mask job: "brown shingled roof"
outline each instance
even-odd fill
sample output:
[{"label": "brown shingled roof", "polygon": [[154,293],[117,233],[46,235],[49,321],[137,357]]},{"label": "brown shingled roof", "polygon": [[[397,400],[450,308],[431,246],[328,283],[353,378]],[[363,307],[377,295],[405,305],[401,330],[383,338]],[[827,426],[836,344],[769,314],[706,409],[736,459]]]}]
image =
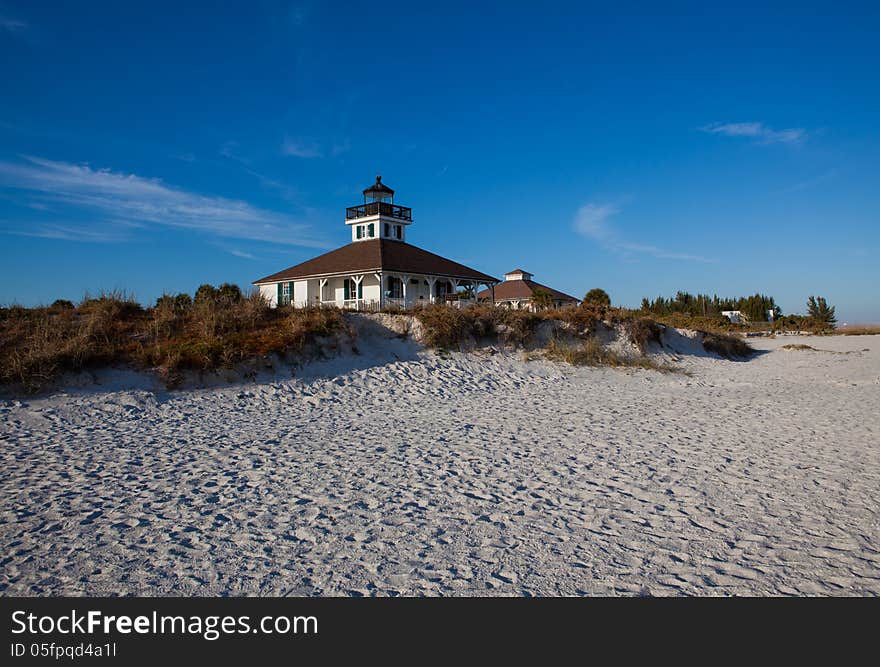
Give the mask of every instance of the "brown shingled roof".
[{"label": "brown shingled roof", "polygon": [[384,239],[375,239],[367,241],[356,241],[297,265],[255,281],[254,284],[268,283],[345,273],[362,273],[376,271],[391,271],[432,275],[483,282],[498,283],[498,279],[404,242]]},{"label": "brown shingled roof", "polygon": [[[494,295],[496,301],[512,299],[530,299],[536,289],[542,289],[550,293],[554,301],[579,301],[576,298],[544,285],[531,280],[507,280],[495,286]],[[491,292],[489,289],[478,292],[477,299],[487,299],[491,298]]]}]

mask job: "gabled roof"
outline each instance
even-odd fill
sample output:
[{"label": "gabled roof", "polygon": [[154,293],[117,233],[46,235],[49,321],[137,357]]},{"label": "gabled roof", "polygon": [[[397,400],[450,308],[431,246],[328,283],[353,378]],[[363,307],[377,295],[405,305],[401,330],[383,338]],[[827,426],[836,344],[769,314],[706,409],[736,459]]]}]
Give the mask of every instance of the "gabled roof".
[{"label": "gabled roof", "polygon": [[356,241],[297,265],[257,280],[254,284],[270,283],[345,273],[349,274],[382,271],[431,275],[489,283],[499,283],[498,279],[404,242],[385,239],[374,239],[367,241]]},{"label": "gabled roof", "polygon": [[[578,299],[554,289],[531,280],[507,280],[495,286],[495,301],[514,299],[530,299],[536,289],[541,289],[550,293],[553,301],[568,301],[577,302]],[[478,292],[477,298],[482,299],[486,299],[491,298],[491,292],[489,289]]]}]

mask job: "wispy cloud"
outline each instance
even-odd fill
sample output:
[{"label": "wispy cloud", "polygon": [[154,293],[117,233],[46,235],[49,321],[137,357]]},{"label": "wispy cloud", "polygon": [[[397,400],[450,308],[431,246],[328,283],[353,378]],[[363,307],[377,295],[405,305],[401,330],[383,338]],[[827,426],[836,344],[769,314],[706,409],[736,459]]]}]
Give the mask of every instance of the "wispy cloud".
[{"label": "wispy cloud", "polygon": [[255,260],[256,258],[255,256],[249,253],[234,249],[229,251],[232,255],[237,257],[246,259]]},{"label": "wispy cloud", "polygon": [[[151,228],[160,227],[193,230],[209,235],[271,242],[277,244],[325,247],[310,236],[308,226],[297,222],[282,214],[256,207],[244,201],[203,195],[167,185],[160,180],[37,157],[23,155],[21,163],[0,161],[0,186],[21,193],[24,206],[34,201],[53,204],[52,208],[69,219],[71,210],[106,223]],[[48,235],[59,224],[57,220],[45,220],[39,230]]]},{"label": "wispy cloud", "polygon": [[816,177],[799,182],[785,189],[781,190],[782,193],[787,194],[796,192],[812,188],[834,178],[838,174],[838,169],[832,169]]},{"label": "wispy cloud", "polygon": [[327,156],[336,157],[349,151],[351,147],[350,139],[346,138],[340,141],[324,146],[310,138],[298,138],[285,136],[281,146],[281,153],[286,156],[310,159],[313,158],[322,158]]},{"label": "wispy cloud", "polygon": [[323,156],[323,152],[318,144],[312,140],[304,139],[297,139],[289,137],[285,137],[282,146],[282,155],[304,158],[317,158]]},{"label": "wispy cloud", "polygon": [[24,30],[29,26],[25,21],[19,20],[4,14],[0,14],[0,29],[12,32],[19,32]]},{"label": "wispy cloud", "polygon": [[646,254],[661,259],[709,262],[715,261],[698,255],[667,250],[653,245],[634,243],[625,239],[611,223],[610,219],[619,212],[619,208],[613,204],[600,204],[588,203],[578,209],[574,219],[573,226],[574,230],[581,235],[596,242],[607,250],[623,255]]},{"label": "wispy cloud", "polygon": [[40,225],[33,229],[31,223],[21,223],[11,228],[0,228],[0,233],[28,237],[79,242],[100,243],[113,243],[130,240],[130,234],[126,233],[125,225],[120,228],[109,226],[96,228],[87,226],[82,226],[75,223]]},{"label": "wispy cloud", "polygon": [[608,223],[608,219],[618,212],[618,208],[611,204],[605,204],[599,205],[590,203],[583,206],[577,211],[574,224],[575,230],[582,235],[586,237],[601,241],[609,238],[613,234]]},{"label": "wispy cloud", "polygon": [[807,137],[807,131],[802,128],[790,128],[777,130],[767,126],[760,122],[738,122],[736,123],[714,123],[699,128],[704,132],[733,137],[741,137],[753,139],[762,144],[771,144],[775,143],[796,144],[802,143]]}]

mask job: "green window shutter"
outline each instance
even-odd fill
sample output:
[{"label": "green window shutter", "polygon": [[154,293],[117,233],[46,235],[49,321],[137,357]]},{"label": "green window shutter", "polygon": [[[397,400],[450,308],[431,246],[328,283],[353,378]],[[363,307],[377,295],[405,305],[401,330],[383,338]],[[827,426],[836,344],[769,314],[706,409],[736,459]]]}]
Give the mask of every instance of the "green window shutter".
[{"label": "green window shutter", "polygon": [[374,223],[370,223],[368,226],[368,236],[372,238],[373,236],[374,238],[374,232],[375,226],[374,228]]},{"label": "green window shutter", "polygon": [[349,280],[345,278],[344,283],[344,299],[346,300],[350,299],[350,291]]},{"label": "green window shutter", "polygon": [[283,296],[282,287],[282,283],[278,283],[277,286],[277,305],[281,305],[282,303],[282,294]]},{"label": "green window shutter", "polygon": [[361,226],[357,226],[356,237],[357,239],[361,239],[363,236],[363,227]]},{"label": "green window shutter", "polygon": [[293,298],[294,296],[294,284],[295,283],[292,282],[288,283],[288,302],[292,304],[294,300]]}]

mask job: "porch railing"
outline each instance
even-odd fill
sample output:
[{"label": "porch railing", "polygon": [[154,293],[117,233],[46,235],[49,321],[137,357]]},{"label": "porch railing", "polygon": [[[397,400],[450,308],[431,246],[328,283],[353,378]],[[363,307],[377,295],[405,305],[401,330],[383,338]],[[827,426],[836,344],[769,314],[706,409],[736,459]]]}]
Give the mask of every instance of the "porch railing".
[{"label": "porch railing", "polygon": [[379,301],[371,299],[369,300],[363,299],[348,299],[343,301],[343,308],[348,309],[366,312],[375,312],[379,311]]}]

